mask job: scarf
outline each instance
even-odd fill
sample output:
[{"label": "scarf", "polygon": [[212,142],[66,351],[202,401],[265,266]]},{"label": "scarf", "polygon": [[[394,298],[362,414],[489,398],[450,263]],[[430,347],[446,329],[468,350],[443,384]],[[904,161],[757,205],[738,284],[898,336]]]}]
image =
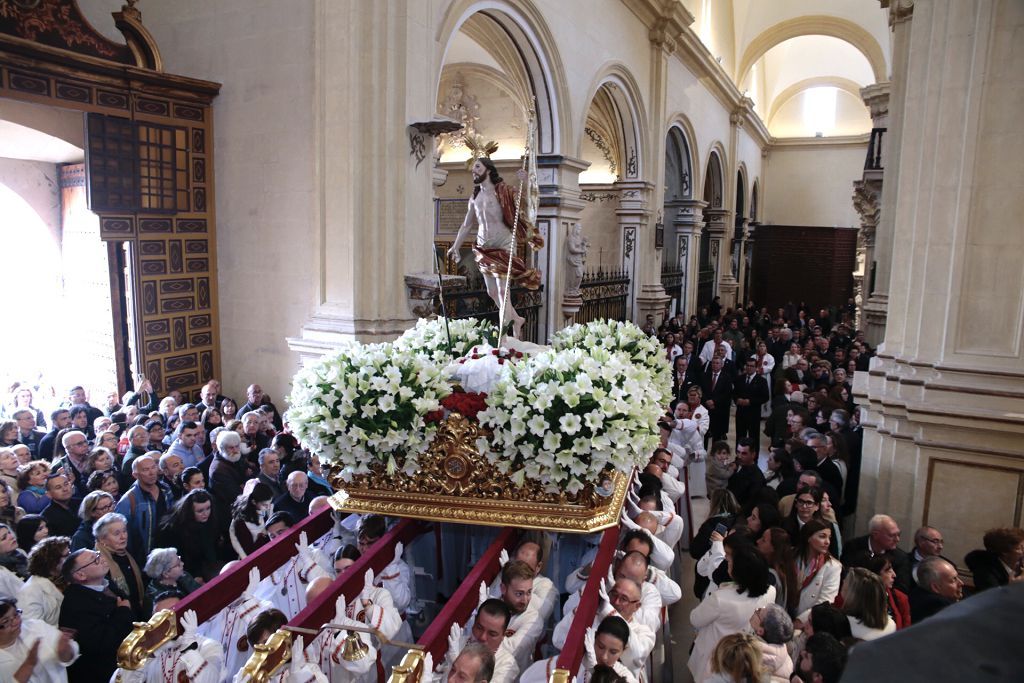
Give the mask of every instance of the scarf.
[{"label": "scarf", "polygon": [[816,575],[824,565],[828,555],[817,555],[808,566],[804,561],[800,561],[800,573],[804,576],[801,587],[801,591],[809,585]]},{"label": "scarf", "polygon": [[44,487],[40,486],[30,485],[23,490],[31,492],[37,496],[42,497],[46,495],[46,491]]},{"label": "scarf", "polygon": [[[96,548],[104,556],[108,563],[110,580],[121,592],[126,597],[131,595],[127,579],[110,551],[98,544],[97,543]],[[126,553],[138,590],[137,594],[141,600],[144,599],[145,593],[141,572],[135,560],[131,555]]]}]

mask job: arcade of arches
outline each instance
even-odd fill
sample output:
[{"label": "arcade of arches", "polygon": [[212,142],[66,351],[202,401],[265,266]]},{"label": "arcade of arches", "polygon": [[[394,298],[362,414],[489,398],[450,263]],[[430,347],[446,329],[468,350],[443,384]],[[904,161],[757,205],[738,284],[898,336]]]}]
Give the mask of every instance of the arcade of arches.
[{"label": "arcade of arches", "polygon": [[[156,63],[128,67],[145,88],[147,70],[184,113],[172,122],[204,140],[189,210],[169,216],[152,249],[175,249],[185,276],[140,274],[112,291],[115,314],[150,292],[169,315],[132,317],[132,347],[119,350],[122,381],[127,369],[154,367],[192,393],[211,375],[237,394],[257,378],[271,395],[284,396],[298,363],[348,339],[393,339],[429,307],[437,254],[442,259],[462,221],[473,181],[466,167],[468,131],[499,145],[493,157],[505,178],[515,177],[524,148],[531,110],[536,122],[540,200],[537,224],[546,245],[534,257],[544,279],[538,294],[523,294],[532,336],[541,341],[587,311],[613,311],[639,323],[680,312],[688,318],[717,297],[724,308],[751,301],[772,309],[805,299],[813,308],[855,305],[857,325],[878,352],[853,387],[864,427],[861,510],[889,512],[905,530],[927,524],[944,529],[947,554],[960,559],[989,527],[1020,526],[1024,508],[1024,231],[1015,228],[1022,206],[1023,139],[1016,133],[1024,63],[1012,40],[1024,28],[1024,10],[1016,0],[252,0],[138,2],[147,30],[159,47]],[[0,92],[0,121],[19,106],[72,107],[52,92],[17,89],[26,64],[8,70]],[[184,354],[148,346],[147,324],[175,320],[174,301],[189,298],[197,307],[182,321]],[[577,225],[587,243],[582,310],[566,292],[566,240]],[[110,17],[121,0],[79,0],[84,17],[113,43],[125,43]],[[0,159],[0,202],[17,193],[15,161]],[[468,290],[478,276],[471,259],[441,261],[445,273],[465,276]],[[133,227],[123,235],[102,211],[103,240],[143,238]],[[462,132],[432,135],[432,122],[455,119]],[[174,372],[166,358],[192,354],[189,372]],[[9,153],[23,165],[59,162]],[[184,258],[178,230],[210,230],[185,239]]]}]

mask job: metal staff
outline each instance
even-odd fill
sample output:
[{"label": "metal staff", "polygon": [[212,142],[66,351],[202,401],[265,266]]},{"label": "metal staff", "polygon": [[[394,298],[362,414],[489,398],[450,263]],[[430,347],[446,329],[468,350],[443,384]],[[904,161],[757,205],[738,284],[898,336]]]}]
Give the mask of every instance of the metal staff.
[{"label": "metal staff", "polygon": [[449,323],[443,289],[443,282],[440,259],[437,251],[435,247],[434,251],[435,261],[435,266],[437,270],[437,275],[439,291],[439,297],[441,313],[445,323],[445,327],[447,338],[447,348],[450,357],[454,358],[451,339]]}]

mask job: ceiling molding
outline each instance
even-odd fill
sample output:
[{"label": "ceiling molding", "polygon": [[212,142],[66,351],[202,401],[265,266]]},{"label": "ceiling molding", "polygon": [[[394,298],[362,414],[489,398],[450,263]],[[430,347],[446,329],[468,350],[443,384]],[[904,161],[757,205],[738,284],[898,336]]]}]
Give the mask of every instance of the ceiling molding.
[{"label": "ceiling molding", "polygon": [[838,38],[850,44],[863,54],[871,66],[876,82],[888,81],[888,69],[883,50],[874,36],[861,26],[849,20],[838,17],[823,15],[797,17],[780,22],[764,30],[747,45],[739,64],[736,74],[736,83],[742,83],[752,67],[768,50],[789,39],[810,35],[823,35]]},{"label": "ceiling molding", "polygon": [[823,87],[832,86],[850,94],[859,101],[863,101],[861,94],[862,85],[852,80],[836,76],[816,76],[818,77],[807,78],[792,84],[779,93],[771,102],[766,119],[767,125],[770,126],[773,119],[784,104],[805,90],[816,87]]},{"label": "ceiling molding", "polygon": [[842,147],[868,145],[870,133],[865,134],[855,135],[824,137],[804,137],[782,138],[771,138],[770,149],[776,149],[783,148],[791,150],[802,149],[813,149],[825,147]]}]

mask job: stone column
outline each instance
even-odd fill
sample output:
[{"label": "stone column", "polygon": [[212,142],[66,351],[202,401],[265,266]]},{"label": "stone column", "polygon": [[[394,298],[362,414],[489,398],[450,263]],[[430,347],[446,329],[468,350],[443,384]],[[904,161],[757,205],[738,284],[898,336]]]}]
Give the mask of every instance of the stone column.
[{"label": "stone column", "polygon": [[[728,241],[731,236],[731,230],[727,222],[730,211],[723,208],[704,208],[703,213],[707,220],[709,247],[709,263],[715,272],[713,295],[721,297],[721,303],[724,309],[727,305],[721,284],[726,281],[726,272],[731,277],[731,267]],[[733,285],[728,293],[735,297],[735,289]]]},{"label": "stone column", "polygon": [[697,291],[700,262],[700,242],[703,225],[703,211],[708,202],[700,200],[681,200],[673,223],[677,241],[676,263],[683,274],[681,287],[679,293],[680,309],[687,318],[697,312]]},{"label": "stone column", "polygon": [[[619,194],[619,207],[616,211],[621,229],[622,241],[622,269],[630,275],[630,296],[627,307],[627,319],[635,321],[645,319],[646,314],[654,314],[656,319],[661,318],[668,300],[660,281],[660,260],[652,265],[656,258],[649,200],[654,186],[647,181],[621,181],[614,184]],[[653,295],[657,298],[657,307],[652,309],[652,302],[647,300]],[[651,281],[654,276],[656,284]]]},{"label": "stone column", "polygon": [[858,529],[863,530],[871,513],[890,512],[907,533],[923,523],[941,528],[946,541],[944,555],[959,562],[989,528],[1020,525],[1024,499],[1024,458],[1020,446],[1024,431],[1024,231],[1017,226],[1024,209],[1021,175],[1024,141],[1019,132],[1019,97],[1024,88],[1024,51],[1019,49],[1019,36],[1024,29],[1024,4],[1010,0],[979,0],[971,3],[937,0],[917,3],[906,58],[893,80],[906,86],[897,115],[906,123],[900,142],[899,184],[895,206],[890,295],[884,344],[868,373],[856,373],[855,395],[866,408]]},{"label": "stone column", "polygon": [[[896,196],[904,121],[904,102],[907,86],[906,79],[914,4],[914,0],[880,0],[882,7],[889,8],[889,22],[892,33],[892,72],[888,100],[888,129],[885,135],[885,154],[882,162],[885,167],[885,186],[882,191],[879,220],[876,231],[874,263],[874,285],[863,308],[866,337],[870,343],[877,345],[884,339],[888,308],[892,259]],[[872,269],[870,261],[866,266],[869,279]]]},{"label": "stone column", "polygon": [[565,326],[568,322],[561,312],[564,291],[565,241],[571,227],[578,221],[584,205],[579,192],[579,174],[589,166],[588,162],[559,155],[538,155],[538,182],[542,191],[536,226],[545,240],[545,246],[537,256],[543,278],[545,307],[538,336],[539,341],[549,339],[551,334]]},{"label": "stone column", "polygon": [[[854,273],[855,285],[855,299],[857,303],[857,326],[860,330],[868,323],[866,315],[867,299],[870,292],[875,268],[875,244],[877,228],[879,220],[882,185],[882,181],[866,179],[854,182],[854,192],[852,200],[860,218],[857,243],[857,255],[858,271]],[[869,337],[869,343],[877,344],[877,341],[872,342]],[[867,338],[871,335],[866,333]]]},{"label": "stone column", "polygon": [[748,226],[749,222],[747,218],[742,218],[739,225],[736,229],[736,236],[733,243],[734,255],[733,257],[736,261],[735,278],[737,282],[736,305],[742,307],[746,303],[743,299],[747,274],[746,259],[748,244],[749,230]]},{"label": "stone column", "polygon": [[423,27],[431,25],[432,17],[426,4],[397,0],[374,2],[316,0],[313,49],[316,77],[314,138],[316,185],[310,189],[310,200],[316,207],[318,260],[311,274],[317,284],[317,299],[299,337],[288,339],[290,348],[304,359],[315,358],[346,340],[377,341],[392,339],[415,322],[404,284],[404,274],[433,271],[431,215],[433,165],[410,154],[408,123],[432,119],[435,105],[436,59],[431,42],[422,39]]}]

